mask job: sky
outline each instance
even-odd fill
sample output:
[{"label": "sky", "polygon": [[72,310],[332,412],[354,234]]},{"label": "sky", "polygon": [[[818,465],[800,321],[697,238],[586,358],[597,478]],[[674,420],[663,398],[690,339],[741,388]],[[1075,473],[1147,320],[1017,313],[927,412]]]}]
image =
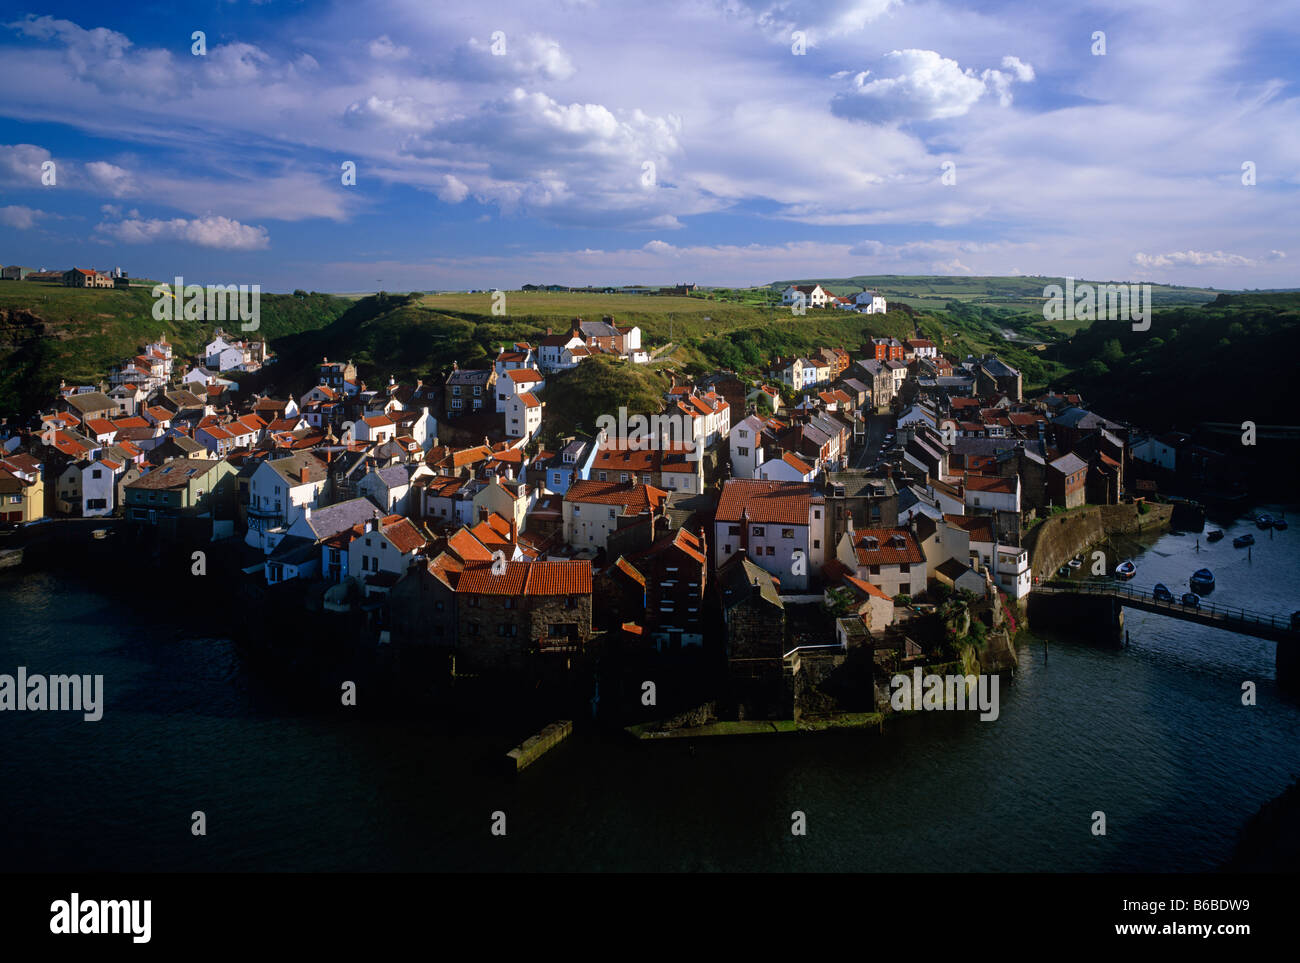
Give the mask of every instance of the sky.
[{"label": "sky", "polygon": [[1234,288],[1296,287],[1300,250],[1300,21],[1294,1],[1241,5],[1185,0],[1085,4],[1062,11],[1055,2],[955,3],[924,0],[617,0],[77,3],[29,7],[3,0],[0,16],[0,261],[37,268],[120,267],[132,276],[323,291],[515,288],[525,283],[755,285],[783,279],[868,274],[1045,275]]}]

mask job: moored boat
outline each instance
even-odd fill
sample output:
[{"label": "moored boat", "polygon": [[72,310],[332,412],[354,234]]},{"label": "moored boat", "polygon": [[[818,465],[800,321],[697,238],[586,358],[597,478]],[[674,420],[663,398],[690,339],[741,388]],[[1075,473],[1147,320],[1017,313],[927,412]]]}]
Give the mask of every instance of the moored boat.
[{"label": "moored boat", "polygon": [[1288,524],[1284,518],[1273,519],[1272,527],[1276,530],[1287,530]]},{"label": "moored boat", "polygon": [[1160,602],[1174,602],[1175,598],[1172,592],[1162,583],[1157,583],[1153,590],[1153,600]]},{"label": "moored boat", "polygon": [[1220,530],[1213,530],[1208,533],[1207,540],[1210,542],[1216,542],[1220,540],[1224,537],[1224,533]]},{"label": "moored boat", "polygon": [[1214,576],[1211,570],[1204,568],[1195,572],[1189,580],[1189,584],[1193,591],[1202,594],[1208,592],[1214,588],[1215,582]]},{"label": "moored boat", "polygon": [[1079,569],[1082,565],[1082,561],[1079,557],[1071,560],[1067,564],[1070,569]]},{"label": "moored boat", "polygon": [[1257,527],[1262,530],[1267,529],[1273,526],[1274,522],[1270,514],[1265,513],[1259,515],[1256,519]]},{"label": "moored boat", "polygon": [[1115,577],[1126,580],[1132,578],[1136,575],[1137,569],[1135,563],[1130,560],[1125,560],[1117,565],[1114,571]]},{"label": "moored boat", "polygon": [[1248,533],[1233,539],[1233,546],[1238,548],[1253,545],[1255,540],[1253,534]]}]

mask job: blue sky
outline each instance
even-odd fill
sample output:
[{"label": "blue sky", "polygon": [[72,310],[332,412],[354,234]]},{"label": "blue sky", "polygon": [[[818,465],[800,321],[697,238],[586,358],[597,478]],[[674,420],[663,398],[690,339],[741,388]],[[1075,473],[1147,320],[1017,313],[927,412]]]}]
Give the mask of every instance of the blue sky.
[{"label": "blue sky", "polygon": [[[1042,274],[1248,288],[1296,286],[1300,148],[1297,71],[1300,24],[1293,3],[1100,3],[1062,11],[1042,2],[971,4],[885,0],[758,0],[318,3],[315,2],[0,5],[0,261],[40,267],[92,266],[201,283],[260,283],[265,291],[515,287],[525,282],[758,284],[779,278],[860,274]],[[356,186],[341,183],[342,162],[356,163]],[[193,55],[193,31],[205,32],[206,55]],[[42,184],[44,162],[55,162],[56,184]],[[1093,54],[1095,32],[1105,32],[1105,55]],[[1244,163],[1254,164],[1254,185],[1242,184]]]}]

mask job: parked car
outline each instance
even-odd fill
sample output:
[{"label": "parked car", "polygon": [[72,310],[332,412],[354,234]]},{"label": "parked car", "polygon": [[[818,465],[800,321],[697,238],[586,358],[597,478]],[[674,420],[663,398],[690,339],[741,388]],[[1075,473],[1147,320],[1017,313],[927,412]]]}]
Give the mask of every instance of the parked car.
[{"label": "parked car", "polygon": [[1181,603],[1184,607],[1187,607],[1199,609],[1199,597],[1194,593],[1189,593],[1182,594]]}]

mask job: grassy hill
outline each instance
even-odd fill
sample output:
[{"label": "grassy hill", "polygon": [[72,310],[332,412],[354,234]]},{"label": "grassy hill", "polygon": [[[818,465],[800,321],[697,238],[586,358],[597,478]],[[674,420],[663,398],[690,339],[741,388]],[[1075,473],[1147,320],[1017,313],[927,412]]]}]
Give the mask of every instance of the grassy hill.
[{"label": "grassy hill", "polygon": [[[939,307],[953,301],[1041,314],[1044,287],[1050,284],[1065,285],[1064,277],[1030,276],[990,276],[986,277],[863,275],[846,278],[803,279],[773,282],[770,287],[779,291],[790,284],[820,284],[837,294],[847,294],[867,288],[877,290],[891,302],[905,303],[917,307]],[[1214,300],[1219,292],[1209,289],[1152,284],[1152,301],[1156,305],[1202,304]],[[1117,283],[1076,279],[1076,283]]]},{"label": "grassy hill", "polygon": [[[25,281],[0,281],[0,413],[28,413],[51,402],[61,378],[71,383],[96,384],[107,378],[109,367],[138,352],[140,346],[164,334],[178,352],[187,357],[210,339],[214,326],[205,322],[155,321],[150,286],[143,285],[122,289],[82,289]],[[344,312],[351,302],[329,295],[303,292],[299,295],[262,294],[260,300],[260,326],[255,335],[271,339],[273,351],[278,338],[325,325]],[[237,322],[226,326],[239,332]]]}]

